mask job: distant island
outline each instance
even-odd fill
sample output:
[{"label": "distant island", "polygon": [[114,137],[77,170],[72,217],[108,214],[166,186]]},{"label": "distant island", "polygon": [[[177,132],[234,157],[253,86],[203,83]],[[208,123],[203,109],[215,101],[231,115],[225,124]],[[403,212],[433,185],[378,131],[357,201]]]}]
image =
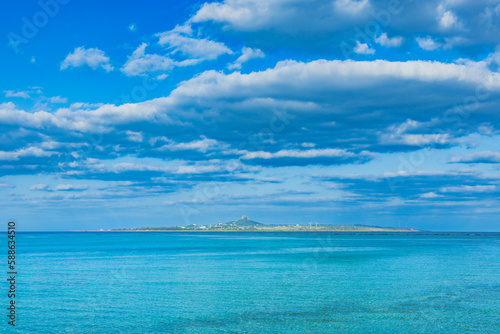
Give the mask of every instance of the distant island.
[{"label": "distant island", "polygon": [[251,220],[246,216],[243,215],[241,219],[224,223],[200,225],[194,224],[185,226],[163,227],[144,227],[129,229],[120,229],[108,230],[111,231],[212,231],[219,231],[223,232],[236,231],[256,231],[279,232],[308,231],[338,231],[361,232],[419,232],[419,230],[409,228],[393,227],[383,227],[363,225],[325,225],[313,223],[306,225],[285,225],[263,224]]}]

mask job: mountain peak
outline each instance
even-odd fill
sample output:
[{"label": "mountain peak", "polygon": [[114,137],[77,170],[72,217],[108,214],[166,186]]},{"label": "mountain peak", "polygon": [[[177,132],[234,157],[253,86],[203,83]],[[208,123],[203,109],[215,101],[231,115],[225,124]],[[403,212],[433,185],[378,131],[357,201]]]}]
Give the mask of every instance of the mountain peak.
[{"label": "mountain peak", "polygon": [[245,215],[243,215],[241,219],[242,220],[249,220],[249,218]]}]

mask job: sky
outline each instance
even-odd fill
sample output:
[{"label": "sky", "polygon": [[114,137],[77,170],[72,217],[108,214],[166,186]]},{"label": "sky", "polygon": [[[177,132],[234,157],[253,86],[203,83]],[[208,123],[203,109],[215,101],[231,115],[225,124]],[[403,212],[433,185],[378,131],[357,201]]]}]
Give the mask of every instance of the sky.
[{"label": "sky", "polygon": [[436,231],[500,231],[500,72],[500,1],[486,0],[388,0],[292,0],[156,1],[43,0],[8,2],[0,15],[0,215],[4,221],[13,220],[25,231],[61,231],[219,223],[248,216],[253,220],[269,224],[359,224],[408,227]]}]

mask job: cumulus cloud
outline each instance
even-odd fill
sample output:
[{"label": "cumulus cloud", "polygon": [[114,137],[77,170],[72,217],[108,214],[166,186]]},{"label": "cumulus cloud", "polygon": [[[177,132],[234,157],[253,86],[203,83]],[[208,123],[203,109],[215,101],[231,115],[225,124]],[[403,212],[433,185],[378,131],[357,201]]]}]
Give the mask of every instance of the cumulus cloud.
[{"label": "cumulus cloud", "polygon": [[265,54],[259,49],[254,49],[246,47],[243,47],[242,51],[242,55],[237,58],[236,61],[228,65],[228,69],[240,69],[242,64],[254,58],[264,58]]},{"label": "cumulus cloud", "polygon": [[120,70],[128,76],[139,76],[144,75],[148,73],[162,71],[169,71],[175,66],[175,62],[171,59],[167,57],[155,54],[146,54],[145,51],[148,43],[142,43],[132,54]]},{"label": "cumulus cloud", "polygon": [[[453,146],[458,136],[466,136],[485,124],[485,117],[489,117],[493,132],[496,127],[490,105],[475,112],[480,118],[469,117],[458,131],[450,130],[446,133],[432,133],[432,127],[445,129],[451,125],[432,120],[444,113],[443,104],[452,106],[462,101],[466,91],[473,92],[478,83],[486,83],[490,94],[497,96],[500,89],[500,77],[483,62],[469,62],[446,63],[427,61],[336,61],[319,60],[310,62],[284,61],[269,69],[251,73],[207,71],[183,82],[167,96],[140,103],[130,103],[118,106],[106,104],[77,104],[50,112],[27,112],[10,103],[0,104],[0,120],[8,129],[22,127],[40,135],[41,144],[34,145],[32,139],[18,142],[9,142],[0,155],[7,161],[33,165],[36,169],[25,167],[2,169],[2,173],[19,173],[34,174],[54,164],[68,176],[81,178],[92,173],[118,180],[142,180],[168,173],[176,175],[179,170],[159,164],[155,169],[142,168],[126,170],[126,165],[115,165],[116,170],[87,163],[88,158],[103,159],[118,159],[129,156],[145,159],[162,159],[167,162],[184,159],[188,161],[181,170],[203,170],[224,173],[218,166],[189,168],[191,164],[209,159],[220,160],[216,166],[230,159],[237,160],[247,167],[258,168],[274,168],[282,166],[327,165],[364,163],[373,159],[373,152],[381,154],[396,150],[418,150],[422,145]],[[29,158],[23,150],[31,146],[38,147],[38,153]],[[416,88],[421,92],[430,92],[424,100],[413,94]],[[414,198],[438,188],[415,191]],[[72,143],[87,143],[81,150]],[[441,95],[438,101],[432,98],[433,94]],[[95,144],[100,135],[106,138]],[[438,94],[442,90],[448,94]]]},{"label": "cumulus cloud", "polygon": [[[94,133],[99,132],[109,132],[117,125],[137,121],[152,120],[153,117],[159,113],[159,108],[166,107],[166,99],[157,99],[159,100],[148,101],[136,104],[127,104],[116,106],[107,104],[88,109],[84,107],[79,109],[61,108],[52,113],[44,111],[39,111],[31,113],[16,108],[15,104],[9,103],[0,104],[0,120],[6,124],[17,124],[25,127],[40,128],[46,127],[81,131]],[[163,120],[168,122],[168,116],[162,116]]]},{"label": "cumulus cloud", "polygon": [[382,33],[381,35],[375,38],[375,42],[383,46],[388,47],[400,47],[403,42],[403,38],[400,36],[398,36],[390,38],[387,36],[387,33]]},{"label": "cumulus cloud", "polygon": [[90,48],[86,49],[83,45],[82,47],[78,47],[72,52],[68,54],[61,64],[60,69],[63,70],[73,67],[77,67],[88,66],[94,70],[100,67],[104,69],[107,73],[114,69],[110,62],[110,58],[105,55],[104,51],[100,50],[96,48]]},{"label": "cumulus cloud", "polygon": [[[123,74],[129,76],[151,76],[163,81],[176,67],[197,65],[204,70],[179,72],[183,81],[175,83],[176,75],[171,76],[167,86],[174,90],[154,92],[158,98],[140,103],[74,103],[69,106],[49,104],[67,103],[67,98],[38,96],[30,91],[5,91],[6,97],[31,97],[38,104],[32,109],[23,107],[28,101],[0,104],[0,160],[0,176],[43,173],[65,178],[68,184],[32,186],[32,190],[58,192],[47,195],[31,192],[43,200],[97,198],[175,193],[167,202],[192,202],[183,191],[220,177],[226,184],[251,182],[252,186],[279,182],[279,187],[296,186],[296,174],[305,182],[317,180],[310,173],[336,170],[373,171],[374,175],[344,175],[309,183],[319,193],[302,197],[285,194],[275,197],[275,205],[320,202],[332,209],[336,200],[346,207],[370,206],[392,212],[394,206],[422,207],[427,217],[433,215],[432,208],[480,200],[491,203],[498,200],[498,177],[492,172],[497,166],[474,165],[466,167],[491,172],[487,176],[476,170],[447,170],[464,165],[444,165],[443,159],[424,159],[423,165],[437,170],[423,171],[413,162],[428,151],[443,157],[462,150],[455,147],[459,142],[473,146],[478,135],[491,136],[500,133],[497,111],[500,94],[499,59],[497,52],[478,62],[477,57],[500,43],[498,5],[482,0],[476,2],[431,0],[427,2],[406,1],[388,17],[389,3],[369,0],[245,0],[222,0],[201,5],[194,15],[183,24],[144,40],[120,67]],[[79,47],[67,56],[60,68],[85,67],[112,70],[110,59],[102,50]],[[340,61],[338,50],[342,41],[351,42],[349,51],[369,55],[404,60]],[[450,163],[500,162],[497,151],[482,151],[451,158]],[[252,59],[265,57],[269,58],[251,64],[263,66],[254,72],[227,71],[241,68]],[[93,178],[92,190],[106,190],[90,195],[82,181]],[[438,50],[425,54],[426,61],[414,59],[423,53],[414,49],[417,43],[424,50]],[[270,196],[264,195],[253,203],[269,203]],[[239,194],[224,199],[245,201]],[[478,143],[475,151],[494,145]],[[288,59],[269,67],[272,59]],[[470,104],[466,97],[478,97],[477,103]],[[101,180],[117,182],[106,187]],[[451,61],[456,54],[464,59]],[[433,150],[424,150],[421,146],[432,146]],[[341,168],[329,166],[350,164]]]},{"label": "cumulus cloud", "polygon": [[25,99],[29,99],[30,97],[30,95],[25,91],[21,91],[8,90],[4,91],[6,97],[17,97]]},{"label": "cumulus cloud", "polygon": [[126,130],[128,131],[125,131],[128,140],[134,142],[143,142],[144,139],[143,134],[142,132],[137,132]]},{"label": "cumulus cloud", "polygon": [[448,29],[456,27],[459,27],[460,24],[459,24],[457,16],[451,10],[447,10],[442,4],[440,5],[439,5],[437,9],[439,26],[444,29]]},{"label": "cumulus cloud", "polygon": [[245,29],[253,29],[257,28],[268,20],[270,15],[270,9],[275,7],[273,1],[252,1],[244,2],[233,0],[227,0],[222,3],[212,2],[214,3],[205,3],[202,7],[191,19],[192,22],[203,22],[207,21],[224,22],[230,23],[233,26]]},{"label": "cumulus cloud", "polygon": [[226,0],[221,3],[205,3],[189,21],[196,23],[211,21],[224,24],[236,30],[243,31],[255,31],[263,29],[271,29],[281,31],[313,30],[324,29],[339,29],[347,21],[347,17],[355,22],[361,22],[357,19],[366,17],[371,7],[369,0],[337,0],[332,3],[331,1],[317,0],[306,2],[300,2],[293,0],[265,1],[253,0],[248,1]]},{"label": "cumulus cloud", "polygon": [[68,99],[64,97],[56,96],[52,97],[50,97],[49,100],[51,103],[68,103]]},{"label": "cumulus cloud", "polygon": [[[247,1],[225,0],[221,2],[205,3],[187,22],[197,24],[211,24],[222,25],[222,32],[238,33],[248,42],[252,42],[254,47],[280,47],[293,46],[308,50],[323,50],[334,51],[334,45],[341,45],[343,41],[352,41],[359,40],[359,35],[367,29],[375,30],[375,24],[379,32],[383,29],[391,32],[400,31],[400,37],[410,41],[419,38],[421,47],[426,50],[434,50],[446,44],[446,48],[465,47],[474,50],[474,46],[489,48],[491,45],[500,44],[500,16],[496,14],[499,6],[486,0],[473,3],[465,1],[448,1],[444,2],[440,0],[386,3],[382,1],[354,0],[314,0],[303,2],[292,0],[275,0],[269,1],[251,0]],[[382,42],[397,44],[398,40]],[[370,39],[381,38],[368,34]]]},{"label": "cumulus cloud", "polygon": [[354,52],[358,54],[371,55],[375,54],[375,50],[369,47],[368,44],[364,43],[360,43],[358,40],[356,43],[356,45],[353,50]]},{"label": "cumulus cloud", "polygon": [[[213,71],[207,71],[181,84],[169,96],[135,104],[86,106],[81,105],[70,108],[61,108],[53,112],[39,111],[32,113],[21,110],[11,103],[0,104],[0,119],[5,124],[15,124],[39,129],[48,128],[96,132],[101,131],[108,132],[120,125],[138,121],[145,122],[155,121],[164,124],[186,124],[182,118],[190,117],[190,113],[181,114],[184,108],[192,108],[194,103],[217,109],[223,108],[223,100],[238,98],[232,106],[242,108],[247,105],[254,110],[257,102],[261,107],[272,108],[279,106],[291,108],[319,110],[324,102],[312,103],[319,96],[331,96],[331,103],[337,103],[342,96],[338,93],[345,90],[372,87],[375,95],[380,84],[390,80],[395,86],[402,86],[396,82],[419,82],[420,87],[424,88],[435,83],[443,84],[454,89],[459,85],[483,85],[492,92],[498,91],[500,87],[500,74],[490,71],[485,62],[445,63],[429,61],[417,61],[395,62],[382,60],[368,61],[333,61],[319,60],[308,62],[286,61],[278,63],[275,67],[263,71],[244,74],[237,72],[229,74]],[[444,135],[431,135],[424,132],[412,133],[404,140],[414,142],[443,142],[451,138]],[[362,94],[371,95],[371,90],[364,90]],[[409,96],[405,96],[401,103],[406,102]],[[297,84],[296,78],[301,78],[300,85]],[[237,105],[244,100],[245,104]]]},{"label": "cumulus cloud", "polygon": [[449,11],[445,11],[442,15],[439,20],[440,26],[444,28],[450,28],[457,24],[457,18],[453,12]]},{"label": "cumulus cloud", "polygon": [[309,62],[288,61],[280,62],[274,68],[264,71],[247,74],[232,73],[228,75],[213,71],[208,71],[186,82],[174,91],[173,95],[182,94],[187,96],[194,95],[198,96],[215,97],[219,96],[219,91],[227,95],[229,91],[233,95],[254,94],[258,86],[268,90],[271,85],[285,90],[298,89],[294,83],[297,77],[301,77],[301,87],[308,87],[308,90],[325,89],[335,89],[341,85],[345,88],[350,87],[365,87],[390,78],[394,80],[416,80],[424,83],[437,82],[460,82],[474,84],[484,84],[490,89],[498,90],[500,86],[500,74],[489,71],[484,63],[467,62],[463,64],[453,63],[444,63],[433,61],[417,61],[393,62],[384,60],[366,61],[337,61],[318,60]]},{"label": "cumulus cloud", "polygon": [[159,38],[159,44],[166,47],[171,48],[173,53],[179,52],[194,59],[207,60],[213,60],[224,54],[231,54],[233,53],[225,44],[207,39],[208,38],[200,39],[194,38],[179,29],[174,29],[174,30],[162,33],[156,34]]},{"label": "cumulus cloud", "polygon": [[424,49],[422,50],[431,51],[440,48],[442,45],[439,43],[435,41],[430,37],[427,37],[423,38],[417,37],[416,40],[420,48]]},{"label": "cumulus cloud", "polygon": [[[168,56],[146,53],[147,43],[142,43],[131,55],[121,69],[122,72],[128,76],[143,76],[147,74],[155,74],[157,80],[162,80],[168,77],[166,73],[176,67],[183,67],[196,65],[205,60],[213,60],[224,54],[232,54],[233,52],[226,46],[222,43],[213,41],[206,39],[199,39],[191,37],[193,32],[190,25],[178,26],[172,30],[167,32],[156,34],[159,39],[158,45],[168,48]],[[186,58],[182,60],[174,60],[177,53]],[[259,54],[250,54],[245,57],[255,57]],[[244,56],[241,61],[248,61]]]}]

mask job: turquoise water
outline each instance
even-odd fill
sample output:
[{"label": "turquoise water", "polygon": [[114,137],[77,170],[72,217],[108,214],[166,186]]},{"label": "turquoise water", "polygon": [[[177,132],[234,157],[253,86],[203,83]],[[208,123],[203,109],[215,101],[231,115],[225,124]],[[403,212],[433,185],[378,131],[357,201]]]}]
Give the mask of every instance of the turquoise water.
[{"label": "turquoise water", "polygon": [[[20,233],[17,240],[18,260],[17,332],[23,333],[331,333],[500,333],[500,234],[446,235],[300,233],[147,233]],[[2,316],[1,331],[7,332],[6,316]],[[6,248],[4,235],[0,247]],[[3,290],[8,290],[4,279]]]}]

